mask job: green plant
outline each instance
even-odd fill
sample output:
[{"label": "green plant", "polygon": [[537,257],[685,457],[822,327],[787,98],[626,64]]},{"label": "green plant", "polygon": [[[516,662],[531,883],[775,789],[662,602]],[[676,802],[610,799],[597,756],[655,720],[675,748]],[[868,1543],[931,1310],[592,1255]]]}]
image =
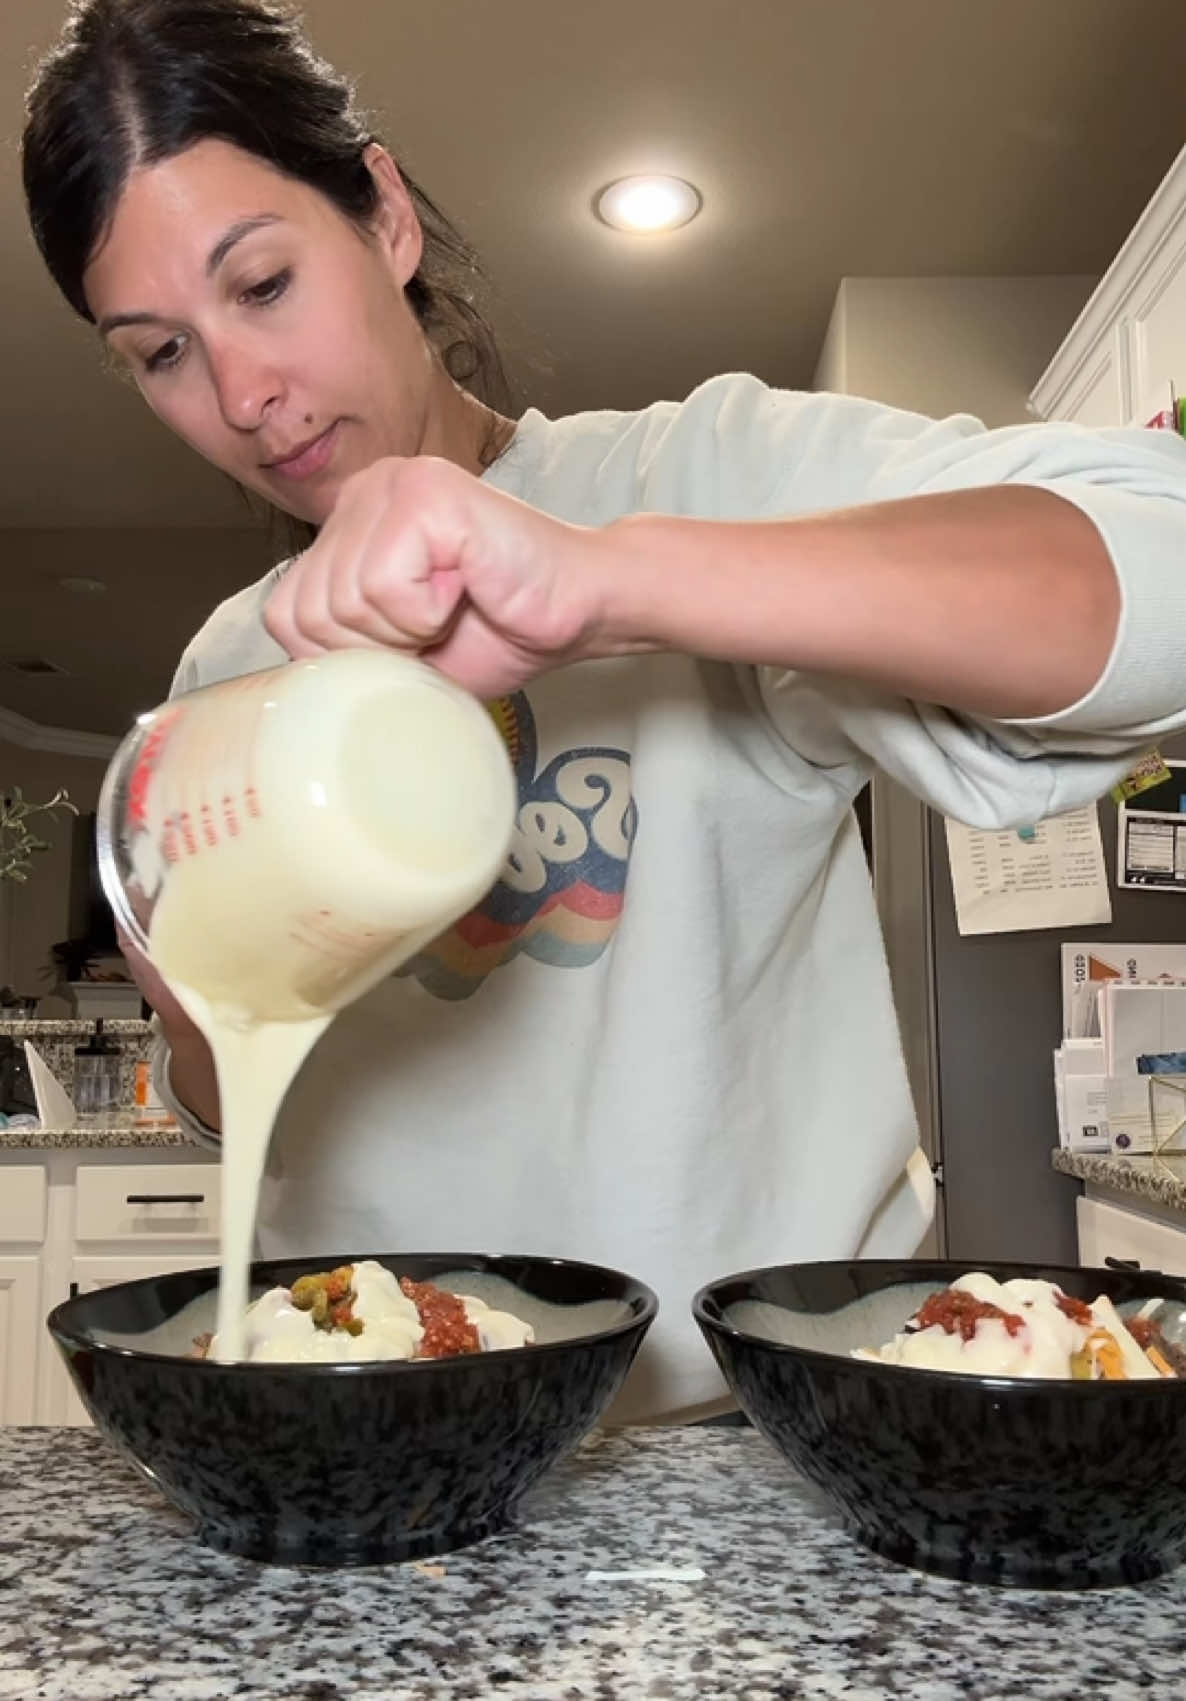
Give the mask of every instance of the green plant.
[{"label": "green plant", "polygon": [[0,880],[27,881],[35,855],[50,849],[50,842],[38,837],[31,829],[29,823],[36,815],[52,815],[60,809],[77,816],[78,811],[63,788],[46,802],[35,805],[27,801],[19,787],[14,787],[10,792],[0,794]]}]

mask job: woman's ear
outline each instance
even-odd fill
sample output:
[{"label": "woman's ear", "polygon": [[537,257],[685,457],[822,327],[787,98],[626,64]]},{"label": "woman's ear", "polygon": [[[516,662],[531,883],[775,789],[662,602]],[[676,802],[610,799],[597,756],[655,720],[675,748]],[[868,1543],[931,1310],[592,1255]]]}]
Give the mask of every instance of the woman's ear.
[{"label": "woman's ear", "polygon": [[423,234],[411,197],[392,157],[380,143],[370,143],[364,152],[363,161],[376,185],[377,201],[374,222],[375,233],[388,257],[400,289],[405,288],[419,267],[423,251]]}]

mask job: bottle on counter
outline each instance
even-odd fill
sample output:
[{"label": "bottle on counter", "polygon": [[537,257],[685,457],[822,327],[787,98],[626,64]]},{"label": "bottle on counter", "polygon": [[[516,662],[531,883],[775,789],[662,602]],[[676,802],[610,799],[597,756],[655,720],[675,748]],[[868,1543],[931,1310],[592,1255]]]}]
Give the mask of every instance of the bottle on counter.
[{"label": "bottle on counter", "polygon": [[134,1119],[135,1123],[154,1126],[171,1124],[172,1120],[170,1113],[159,1097],[153,1080],[151,1063],[147,1060],[141,1060],[136,1063],[134,1097]]},{"label": "bottle on counter", "polygon": [[113,1113],[120,1108],[120,1074],[121,1052],[118,1042],[103,1033],[103,1018],[97,1018],[94,1035],[87,1043],[76,1048],[74,1055],[74,1083],[73,1098],[76,1111],[82,1116],[97,1116]]}]

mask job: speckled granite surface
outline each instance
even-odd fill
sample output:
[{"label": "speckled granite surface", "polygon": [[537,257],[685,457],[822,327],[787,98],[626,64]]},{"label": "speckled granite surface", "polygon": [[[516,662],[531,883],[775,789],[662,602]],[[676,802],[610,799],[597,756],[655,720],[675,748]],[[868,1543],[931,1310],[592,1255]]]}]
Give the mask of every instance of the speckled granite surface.
[{"label": "speckled granite surface", "polygon": [[[60,1019],[56,1020],[31,1018],[26,1020],[0,1020],[0,1035],[31,1039],[36,1042],[58,1039],[76,1040],[88,1038],[95,1030],[96,1018]],[[125,1018],[103,1018],[104,1032],[111,1036],[133,1039],[143,1039],[151,1034],[151,1023],[139,1019]]]},{"label": "speckled granite surface", "polygon": [[1056,1149],[1053,1154],[1053,1167],[1059,1172],[1099,1186],[1105,1186],[1150,1199],[1164,1206],[1186,1212],[1186,1155],[1124,1157],[1120,1155],[1080,1153]]},{"label": "speckled granite surface", "polygon": [[194,1151],[202,1148],[175,1124],[155,1126],[138,1123],[132,1112],[115,1114],[91,1125],[62,1129],[0,1127],[0,1149],[46,1150],[69,1148],[108,1148],[187,1147]]},{"label": "speckled granite surface", "polygon": [[[1186,1571],[1138,1589],[1051,1596],[947,1582],[894,1567],[854,1546],[815,1496],[756,1433],[733,1430],[641,1430],[593,1438],[528,1499],[516,1530],[434,1563],[325,1574],[268,1568],[210,1553],[196,1544],[186,1524],[90,1431],[0,1430],[0,1689],[2,1701],[480,1701],[873,1701],[1078,1701],[1098,1693],[1113,1701],[1186,1694]],[[591,1571],[703,1570],[703,1580],[596,1580]]]}]

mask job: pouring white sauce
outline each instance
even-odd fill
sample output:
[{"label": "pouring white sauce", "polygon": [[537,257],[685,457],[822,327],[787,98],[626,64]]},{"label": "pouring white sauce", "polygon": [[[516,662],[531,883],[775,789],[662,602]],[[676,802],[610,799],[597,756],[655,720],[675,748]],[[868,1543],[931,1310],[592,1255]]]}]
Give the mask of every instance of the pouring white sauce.
[{"label": "pouring white sauce", "polygon": [[[306,1056],[335,1016],[473,906],[495,880],[510,841],[516,793],[506,750],[490,716],[478,702],[419,662],[385,651],[344,651],[209,688],[165,706],[153,744],[152,716],[116,760],[128,766],[110,795],[127,797],[125,883],[152,901],[145,949],[156,969],[211,1045],[220,1090],[224,1198],[216,1356],[227,1361],[245,1358],[244,1323],[257,1198],[270,1135],[283,1098]],[[116,908],[122,919],[135,912],[126,890]]]}]

